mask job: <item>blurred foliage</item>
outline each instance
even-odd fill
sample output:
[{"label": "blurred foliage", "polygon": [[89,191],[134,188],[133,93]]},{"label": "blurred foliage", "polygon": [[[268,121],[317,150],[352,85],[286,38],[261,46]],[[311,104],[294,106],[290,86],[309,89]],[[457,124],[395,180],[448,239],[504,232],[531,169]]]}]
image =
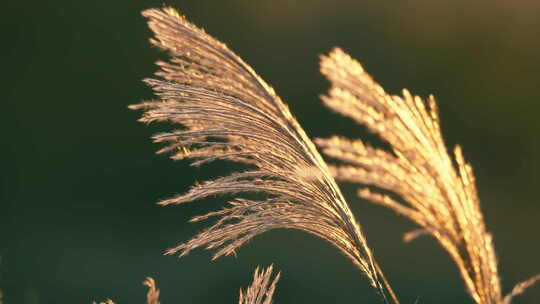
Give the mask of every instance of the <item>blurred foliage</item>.
[{"label": "blurred foliage", "polygon": [[[163,1],[56,1],[10,1],[5,3],[1,15],[3,72],[1,76],[3,99],[0,200],[1,262],[0,288],[4,291],[5,303],[90,303],[93,299],[113,298],[119,303],[133,303],[144,298],[145,288],[139,283],[148,275],[159,280],[163,303],[197,303],[236,302],[239,287],[248,285],[254,266],[272,264],[283,273],[275,297],[277,303],[341,303],[354,302],[375,303],[379,301],[362,276],[336,250],[318,239],[298,232],[282,231],[262,236],[240,251],[238,259],[226,258],[210,263],[209,253],[197,252],[183,259],[161,256],[163,250],[190,237],[205,225],[185,223],[190,216],[219,208],[220,198],[180,207],[158,208],[152,202],[186,190],[193,181],[225,174],[228,165],[220,164],[200,169],[190,168],[186,162],[174,162],[151,153],[159,148],[147,138],[161,127],[137,124],[138,114],[125,109],[127,105],[153,96],[140,80],[156,70],[152,62],[165,56],[147,43],[150,34],[139,11],[163,5]],[[392,93],[405,87],[424,96],[432,92],[439,101],[447,144],[461,143],[475,170],[487,225],[494,234],[505,292],[516,282],[540,271],[540,245],[535,232],[539,231],[540,130],[538,78],[540,66],[540,2],[531,0],[355,1],[301,1],[195,0],[166,2],[185,13],[189,19],[229,45],[268,81],[289,105],[310,136],[361,136],[379,144],[378,139],[348,120],[326,110],[317,98],[329,87],[318,72],[318,56],[338,45],[365,64],[368,71]],[[345,184],[344,189],[384,269],[404,303],[470,303],[454,266],[435,242],[426,238],[409,245],[401,243],[401,233],[413,228],[405,220],[353,197],[355,189]],[[515,303],[534,303],[540,296],[540,288],[534,287]]]}]

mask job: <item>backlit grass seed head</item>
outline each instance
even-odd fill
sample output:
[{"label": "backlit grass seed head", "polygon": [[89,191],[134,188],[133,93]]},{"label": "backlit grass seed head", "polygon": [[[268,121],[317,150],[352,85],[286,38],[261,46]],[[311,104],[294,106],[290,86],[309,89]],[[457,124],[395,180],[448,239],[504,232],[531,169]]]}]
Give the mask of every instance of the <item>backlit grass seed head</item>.
[{"label": "backlit grass seed head", "polygon": [[[232,194],[236,196],[224,209],[194,218],[193,222],[216,216],[217,222],[187,242],[170,249],[166,253],[184,255],[199,247],[216,250],[214,258],[235,253],[237,249],[257,235],[276,228],[294,228],[316,235],[330,242],[349,258],[365,273],[372,285],[384,295],[387,288],[380,281],[382,273],[376,264],[359,225],[350,210],[323,159],[287,107],[268,84],[257,75],[254,70],[223,44],[189,22],[171,8],[147,10],[143,12],[155,36],[150,42],[169,53],[170,61],[158,61],[157,79],[145,79],[160,99],[131,106],[132,109],[144,109],[142,122],[166,121],[178,125],[179,129],[155,135],[153,140],[167,145],[159,152],[169,152],[174,159],[191,159],[196,166],[216,160],[225,160],[246,164],[250,169],[196,185],[186,193],[161,201],[160,205],[179,204],[217,195]],[[258,193],[264,195],[265,199],[253,200],[240,197],[245,193]]]},{"label": "backlit grass seed head", "polygon": [[[357,192],[360,197],[389,208],[417,223],[423,229],[406,235],[407,240],[424,233],[428,233],[435,237],[456,263],[469,293],[477,304],[507,304],[513,296],[519,294],[539,278],[535,277],[518,285],[508,296],[502,298],[496,259],[491,235],[487,233],[481,211],[471,166],[465,162],[460,146],[456,146],[452,158],[447,152],[441,133],[437,106],[433,95],[424,100],[403,89],[402,96],[390,95],[368,75],[360,64],[340,49],[335,49],[329,55],[321,57],[321,71],[332,84],[328,95],[321,97],[329,108],[362,124],[391,145],[391,152],[369,146],[361,140],[353,140],[337,137],[315,140],[327,156],[343,161],[344,165],[330,167],[337,180],[357,183],[376,188],[362,188]],[[401,203],[375,189],[390,191],[400,196],[406,203]]]}]

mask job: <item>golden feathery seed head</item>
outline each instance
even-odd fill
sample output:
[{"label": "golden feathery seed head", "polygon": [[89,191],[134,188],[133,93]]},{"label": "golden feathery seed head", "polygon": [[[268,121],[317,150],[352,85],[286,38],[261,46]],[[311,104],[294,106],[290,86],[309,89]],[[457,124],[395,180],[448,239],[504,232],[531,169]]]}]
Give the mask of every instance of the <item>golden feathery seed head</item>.
[{"label": "golden feathery seed head", "polygon": [[[365,199],[387,207],[415,222],[422,228],[406,235],[406,239],[411,239],[421,234],[428,233],[435,237],[456,263],[469,293],[477,304],[506,304],[512,296],[520,293],[534,282],[536,277],[518,285],[508,297],[503,300],[494,249],[491,236],[486,230],[479,202],[471,166],[465,161],[460,147],[456,145],[453,158],[449,155],[442,137],[437,107],[434,97],[430,96],[426,101],[404,89],[401,96],[390,95],[368,75],[360,64],[340,49],[334,49],[329,55],[321,57],[321,71],[331,83],[329,94],[322,97],[323,102],[331,109],[358,122],[390,144],[391,152],[369,146],[360,140],[353,140],[336,137],[315,140],[325,154],[347,164],[330,167],[337,180],[358,183],[372,188],[361,188],[357,194]],[[401,197],[405,203],[399,202],[376,189],[392,192]]]},{"label": "golden feathery seed head", "polygon": [[[182,256],[199,247],[217,250],[213,258],[235,253],[238,248],[259,234],[278,228],[298,229],[318,236],[330,242],[349,258],[365,273],[371,284],[384,295],[387,291],[394,297],[374,259],[359,225],[349,208],[331,173],[314,145],[283,102],[270,86],[256,74],[252,68],[223,44],[192,24],[171,8],[146,10],[142,12],[155,36],[150,42],[168,52],[171,58],[168,62],[159,61],[158,79],[145,79],[146,83],[152,87],[159,100],[140,103],[129,108],[145,110],[141,121],[146,123],[166,121],[178,124],[182,129],[154,135],[154,141],[168,144],[159,152],[170,152],[173,159],[192,159],[195,166],[218,160],[226,160],[248,165],[251,169],[202,183],[192,188],[186,193],[161,201],[160,205],[180,204],[215,195],[232,194],[236,196],[225,209],[194,218],[193,222],[218,216],[217,222],[187,242],[168,250],[167,254],[178,253]],[[258,193],[264,195],[263,199],[251,200],[241,197],[245,193]]]}]

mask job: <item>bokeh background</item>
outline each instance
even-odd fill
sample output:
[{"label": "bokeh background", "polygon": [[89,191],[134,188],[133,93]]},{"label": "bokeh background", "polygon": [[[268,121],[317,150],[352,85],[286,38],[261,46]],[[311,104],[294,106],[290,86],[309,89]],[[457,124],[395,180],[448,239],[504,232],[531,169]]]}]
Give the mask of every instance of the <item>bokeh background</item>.
[{"label": "bokeh background", "polygon": [[[155,72],[154,61],[166,56],[148,44],[150,33],[139,11],[168,4],[180,9],[190,20],[229,45],[269,82],[289,105],[310,136],[321,137],[333,134],[364,138],[377,145],[380,141],[360,126],[325,109],[318,98],[329,86],[318,71],[318,56],[339,45],[366,65],[368,71],[393,94],[405,87],[423,96],[433,93],[439,100],[445,137],[448,145],[461,144],[477,175],[479,192],[488,228],[493,231],[505,293],[517,282],[540,272],[540,206],[538,198],[540,174],[540,81],[540,2],[531,0],[349,1],[342,0],[286,1],[202,1],[159,0],[61,1],[4,1],[0,15],[2,37],[1,112],[0,257],[0,285],[6,304],[83,303],[111,298],[118,303],[142,303],[146,290],[140,283],[147,276],[155,277],[162,292],[162,303],[236,303],[239,287],[249,285],[255,265],[273,265],[283,273],[275,299],[276,303],[380,303],[380,299],[350,262],[326,242],[297,231],[275,231],[259,237],[240,250],[237,256],[210,262],[210,253],[200,250],[183,259],[161,256],[165,249],[186,240],[208,224],[187,224],[189,217],[222,207],[219,198],[176,207],[160,208],[153,202],[186,190],[192,183],[227,173],[228,166],[220,163],[199,169],[152,154],[160,147],[149,142],[149,135],[168,126],[148,126],[135,122],[140,113],[127,110],[127,105],[153,97],[151,92],[140,80]],[[415,227],[391,212],[354,197],[355,186],[346,185],[342,187],[382,266],[404,303],[471,303],[456,269],[446,254],[431,238],[423,237],[408,245],[401,241],[402,233]],[[539,285],[517,299],[514,303],[539,303]]]}]

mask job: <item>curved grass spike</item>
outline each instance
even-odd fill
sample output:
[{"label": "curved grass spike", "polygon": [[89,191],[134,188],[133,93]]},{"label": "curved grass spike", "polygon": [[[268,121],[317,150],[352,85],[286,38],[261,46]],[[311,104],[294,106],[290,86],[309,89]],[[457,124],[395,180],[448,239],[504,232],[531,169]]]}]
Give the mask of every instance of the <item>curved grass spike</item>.
[{"label": "curved grass spike", "polygon": [[387,195],[368,188],[359,189],[358,196],[387,207],[417,223],[423,229],[405,235],[406,240],[427,232],[435,237],[456,263],[469,293],[477,304],[509,304],[512,298],[540,279],[540,275],[518,284],[510,294],[502,297],[495,253],[491,236],[486,230],[478,198],[471,166],[465,162],[460,146],[455,147],[453,159],[447,152],[441,133],[438,112],[435,100],[432,95],[425,101],[403,89],[403,96],[390,95],[368,75],[360,64],[340,49],[335,49],[327,56],[321,56],[321,71],[332,84],[329,94],[321,98],[329,108],[365,126],[391,145],[391,152],[369,146],[360,140],[353,140],[337,137],[315,140],[326,155],[344,161],[347,165],[330,167],[338,180],[363,184],[392,192],[402,198],[406,203],[399,202]]},{"label": "curved grass spike", "polygon": [[[160,69],[156,74],[160,79],[145,79],[161,100],[145,102],[129,108],[145,110],[141,122],[168,121],[184,128],[153,136],[154,141],[168,143],[160,152],[171,152],[173,159],[194,158],[193,165],[199,165],[220,159],[247,164],[251,169],[239,172],[194,186],[186,193],[161,201],[160,205],[179,204],[215,195],[236,194],[227,208],[192,219],[197,221],[216,216],[218,221],[189,241],[167,251],[168,255],[178,253],[182,256],[199,247],[217,248],[214,258],[232,254],[247,241],[267,231],[278,228],[298,229],[318,236],[330,242],[349,258],[368,278],[372,286],[378,290],[386,303],[388,294],[394,303],[398,301],[375,261],[361,229],[321,156],[287,107],[269,86],[241,59],[223,44],[189,22],[172,8],[145,10],[142,15],[149,19],[149,26],[156,36],[150,41],[156,46],[168,52],[171,58],[168,62],[156,62]],[[256,201],[242,198],[240,194],[249,192],[262,193],[266,198]]]}]

